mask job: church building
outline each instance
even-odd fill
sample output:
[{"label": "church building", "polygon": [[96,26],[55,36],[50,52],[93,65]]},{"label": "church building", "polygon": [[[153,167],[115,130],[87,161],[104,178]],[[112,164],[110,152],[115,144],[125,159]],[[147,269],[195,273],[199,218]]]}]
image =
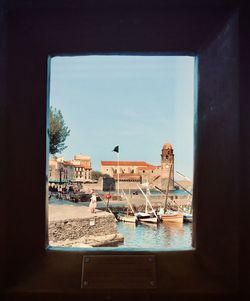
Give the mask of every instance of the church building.
[{"label": "church building", "polygon": [[123,189],[132,188],[130,189],[136,188],[136,183],[140,184],[148,182],[158,187],[163,190],[167,190],[168,184],[170,190],[174,190],[174,155],[172,145],[168,143],[163,145],[161,152],[161,164],[156,166],[151,164],[144,161],[120,161],[119,163],[116,161],[101,161],[101,170],[102,174],[106,174],[113,178],[117,182],[119,177],[120,186],[125,188]]}]

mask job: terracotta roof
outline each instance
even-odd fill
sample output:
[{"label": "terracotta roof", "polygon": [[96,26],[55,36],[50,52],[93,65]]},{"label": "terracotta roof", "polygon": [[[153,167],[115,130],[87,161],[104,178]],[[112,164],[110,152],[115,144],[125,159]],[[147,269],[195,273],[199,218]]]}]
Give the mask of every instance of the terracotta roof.
[{"label": "terracotta roof", "polygon": [[[144,167],[149,166],[153,166],[149,164],[144,161],[120,161],[119,164],[119,166],[146,166]],[[116,161],[101,161],[101,165],[106,166],[118,166],[118,162]]]},{"label": "terracotta roof", "polygon": [[[129,180],[136,181],[134,180],[140,181],[141,177],[139,174],[135,173],[120,173],[119,176],[119,180],[123,181],[124,180]],[[118,174],[113,174],[113,177],[116,181],[118,178]]]},{"label": "terracotta roof", "polygon": [[157,166],[149,165],[145,167],[138,167],[138,170],[153,170],[157,169]]}]

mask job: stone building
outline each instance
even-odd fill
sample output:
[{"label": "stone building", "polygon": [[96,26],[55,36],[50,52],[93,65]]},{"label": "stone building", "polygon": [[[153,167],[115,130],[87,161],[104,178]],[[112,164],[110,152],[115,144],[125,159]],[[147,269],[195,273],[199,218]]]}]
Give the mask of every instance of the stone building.
[{"label": "stone building", "polygon": [[91,179],[92,170],[91,163],[91,157],[82,155],[75,155],[73,160],[66,162],[66,164],[73,165],[74,167],[74,181],[83,182],[87,181]]},{"label": "stone building", "polygon": [[64,161],[64,157],[55,157],[49,160],[49,182],[52,183],[67,183],[68,181],[75,182],[83,183],[91,179],[92,168],[91,165],[91,157],[87,156],[79,155],[75,155],[73,160],[68,161]]},{"label": "stone building", "polygon": [[63,157],[53,157],[53,158],[49,160],[49,183],[66,183],[69,181],[74,179],[74,169],[73,165],[66,165],[64,160]]},{"label": "stone building", "polygon": [[143,161],[120,161],[118,166],[118,161],[101,161],[101,172],[104,174],[108,174],[109,176],[114,178],[117,183],[119,177],[120,184],[128,184],[123,186],[127,188],[136,186],[132,183],[143,183],[148,182],[153,184],[161,189],[166,190],[168,185],[168,180],[170,176],[169,185],[169,189],[172,190],[174,189],[174,155],[172,145],[168,143],[163,145],[161,152],[161,164],[157,166],[148,163]]}]

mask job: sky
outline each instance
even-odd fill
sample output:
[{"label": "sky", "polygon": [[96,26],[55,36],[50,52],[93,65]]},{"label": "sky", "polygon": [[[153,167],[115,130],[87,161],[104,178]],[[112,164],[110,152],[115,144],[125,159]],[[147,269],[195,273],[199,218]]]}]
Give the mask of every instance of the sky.
[{"label": "sky", "polygon": [[194,92],[194,56],[173,56],[105,55],[83,55],[85,56],[57,57],[52,58],[51,63],[50,90],[50,106],[61,110],[66,124],[71,131],[65,143],[68,147],[58,156],[63,156],[65,160],[71,160],[76,153],[90,156],[93,170],[100,170],[101,161],[117,161],[117,153],[112,151],[116,145],[120,146],[119,156],[121,161],[145,161],[154,165],[160,165],[160,157],[162,146],[166,143],[172,144],[175,156],[175,169],[192,180],[193,174]]}]

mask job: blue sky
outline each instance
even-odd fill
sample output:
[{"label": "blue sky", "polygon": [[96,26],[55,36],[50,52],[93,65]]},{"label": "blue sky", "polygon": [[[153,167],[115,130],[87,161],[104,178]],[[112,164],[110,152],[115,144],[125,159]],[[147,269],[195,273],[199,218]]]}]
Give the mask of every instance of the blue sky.
[{"label": "blue sky", "polygon": [[175,159],[175,169],[192,179],[193,173],[194,82],[194,57],[188,56],[154,56],[110,55],[85,55],[87,56],[55,57],[51,60],[50,105],[61,110],[65,121],[71,131],[70,135],[66,141],[67,148],[61,155],[67,160],[72,159],[75,154],[82,154],[91,156],[93,170],[100,170],[100,160],[116,160],[117,156],[112,150],[116,145],[120,145],[120,161],[144,161],[156,165],[160,165],[160,155],[163,144],[171,143],[174,149]]}]

